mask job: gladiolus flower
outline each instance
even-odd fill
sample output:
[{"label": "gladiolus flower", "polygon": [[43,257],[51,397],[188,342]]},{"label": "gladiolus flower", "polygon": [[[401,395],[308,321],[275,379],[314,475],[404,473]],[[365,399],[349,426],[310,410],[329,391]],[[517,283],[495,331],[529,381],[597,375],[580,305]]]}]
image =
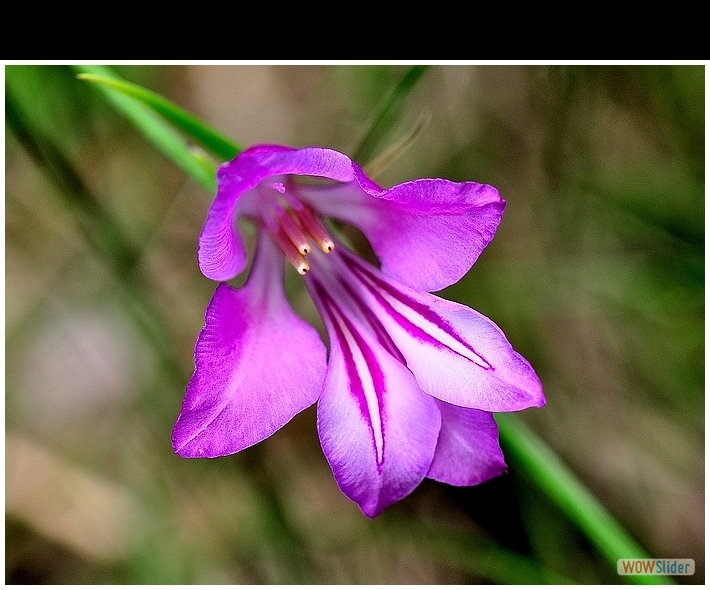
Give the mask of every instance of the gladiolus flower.
[{"label": "gladiolus flower", "polygon": [[[527,361],[515,352],[501,330],[488,318],[465,306],[444,300],[430,293],[455,283],[467,272],[494,235],[505,205],[495,188],[483,184],[432,179],[412,180],[386,190],[374,184],[350,158],[333,150],[262,145],[248,149],[218,170],[218,188],[199,241],[198,263],[204,275],[221,282],[207,308],[204,327],[195,346],[195,369],[173,432],[173,448],[181,457],[214,457],[236,453],[269,437],[297,414],[317,402],[317,429],[323,451],[339,487],[369,518],[411,493],[425,477],[456,486],[476,485],[506,471],[492,412],[516,411],[545,404],[541,383]],[[328,352],[316,331],[290,309],[283,287],[284,258],[302,275],[328,334]],[[353,225],[368,239],[380,263],[378,268],[344,246],[325,225],[328,218]],[[246,269],[248,256],[236,223],[239,218],[251,220],[257,227],[256,250],[248,279],[238,290],[225,283]]]}]

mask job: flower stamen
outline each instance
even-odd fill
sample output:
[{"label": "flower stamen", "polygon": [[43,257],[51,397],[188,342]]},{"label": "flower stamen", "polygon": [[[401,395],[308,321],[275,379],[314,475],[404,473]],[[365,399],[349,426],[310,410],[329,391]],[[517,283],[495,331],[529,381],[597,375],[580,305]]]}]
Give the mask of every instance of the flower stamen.
[{"label": "flower stamen", "polygon": [[312,210],[281,182],[275,182],[268,186],[262,185],[262,194],[264,198],[265,211],[261,216],[264,225],[290,264],[303,276],[310,268],[305,256],[312,252],[311,240],[326,254],[332,252],[336,244]]},{"label": "flower stamen", "polygon": [[272,237],[288,261],[296,270],[300,275],[304,275],[311,269],[306,259],[294,246],[281,227],[279,227],[276,231],[272,231],[269,227],[269,232]]},{"label": "flower stamen", "polygon": [[326,254],[332,252],[335,247],[335,242],[325,229],[309,205],[300,198],[297,193],[298,189],[298,185],[292,178],[288,178],[288,190],[280,191],[299,222],[304,229],[311,237],[319,248]]},{"label": "flower stamen", "polygon": [[279,225],[289,240],[300,254],[305,255],[311,253],[311,247],[308,236],[303,229],[292,216],[290,212],[277,202],[272,202],[272,206],[274,213]]},{"label": "flower stamen", "polygon": [[301,207],[294,207],[294,213],[303,227],[322,251],[327,254],[333,251],[335,247],[334,241],[320,223],[308,206],[300,203]]}]

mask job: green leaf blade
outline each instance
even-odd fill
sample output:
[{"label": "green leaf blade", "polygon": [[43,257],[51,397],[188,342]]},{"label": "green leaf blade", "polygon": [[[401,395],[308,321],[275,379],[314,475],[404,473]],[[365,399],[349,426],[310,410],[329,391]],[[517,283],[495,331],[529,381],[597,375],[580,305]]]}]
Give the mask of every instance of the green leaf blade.
[{"label": "green leaf blade", "polygon": [[[496,414],[501,440],[505,446],[507,454],[520,470],[533,481],[582,532],[616,570],[618,559],[633,558],[648,559],[649,555],[623,528],[609,512],[546,444],[516,416],[508,414]],[[647,584],[673,584],[673,580],[665,576],[640,575],[628,577],[628,582]]]},{"label": "green leaf blade", "polygon": [[218,132],[212,129],[194,116],[158,94],[138,85],[120,79],[89,73],[80,73],[78,78],[111,88],[118,92],[135,99],[153,110],[194,140],[205,149],[211,152],[221,160],[225,161],[233,159],[242,149]]},{"label": "green leaf blade", "polygon": [[[216,165],[208,165],[205,157],[197,157],[194,150],[177,131],[149,108],[135,98],[128,96],[112,87],[104,85],[96,84],[97,88],[113,106],[134,124],[141,133],[167,157],[200,186],[208,192],[213,194],[216,190]],[[121,80],[108,68],[100,66],[74,66],[75,70],[82,74],[89,74],[105,78]]]},{"label": "green leaf blade", "polygon": [[397,120],[397,115],[404,102],[428,68],[428,66],[412,66],[405,74],[400,81],[385,98],[368,131],[353,155],[353,160],[365,166],[373,156],[381,141]]}]

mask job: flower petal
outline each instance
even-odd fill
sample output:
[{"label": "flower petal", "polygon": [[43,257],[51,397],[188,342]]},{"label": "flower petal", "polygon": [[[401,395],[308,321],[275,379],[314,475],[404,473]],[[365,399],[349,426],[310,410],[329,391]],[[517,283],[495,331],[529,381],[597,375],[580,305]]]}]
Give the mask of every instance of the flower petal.
[{"label": "flower petal", "polygon": [[182,457],[213,457],[235,453],[268,437],[301,411],[315,403],[320,392],[326,368],[324,346],[315,330],[299,318],[290,308],[285,298],[282,285],[283,259],[269,239],[261,236],[252,273],[246,285],[238,291],[224,283],[219,285],[207,309],[205,326],[198,338],[195,350],[196,369],[188,385],[185,400],[173,431],[173,448]]},{"label": "flower petal", "polygon": [[440,290],[456,282],[468,271],[491,240],[501,219],[505,204],[495,187],[471,182],[458,183],[441,179],[420,179],[397,185],[388,190],[380,189],[366,177],[357,165],[353,165],[357,181],[336,187],[306,189],[303,194],[321,213],[347,222],[360,229],[371,243],[385,273],[411,287],[428,291]]},{"label": "flower petal", "polygon": [[[235,227],[235,211],[240,203],[242,213],[249,213],[249,207],[258,204],[258,195],[253,191],[261,181],[269,177],[290,174],[325,177],[338,181],[347,182],[353,179],[352,163],[347,156],[329,149],[313,148],[296,149],[273,145],[259,145],[244,151],[233,160],[221,166],[217,174],[217,193],[208,213],[199,241],[198,259],[200,268],[204,275],[214,280],[225,281],[235,277],[245,268],[247,260],[246,250]],[[244,199],[251,191],[253,199]]]},{"label": "flower petal", "polygon": [[435,454],[427,476],[434,480],[456,486],[473,486],[504,473],[506,466],[498,440],[498,429],[492,414],[488,412],[455,406],[442,402],[437,402],[442,416],[441,429]]},{"label": "flower petal", "polygon": [[430,291],[439,290],[454,283],[466,273],[492,238],[500,221],[505,204],[494,187],[472,182],[458,183],[442,179],[423,179],[406,182],[386,190],[379,187],[365,175],[361,168],[342,153],[322,148],[295,149],[273,145],[260,145],[246,150],[218,170],[218,190],[200,237],[198,256],[201,270],[206,276],[215,280],[230,280],[244,269],[247,258],[245,248],[234,226],[235,209],[244,214],[257,213],[260,200],[254,189],[266,178],[292,174],[327,178],[343,184],[323,187],[301,187],[300,196],[309,201],[320,213],[349,222],[363,231],[380,259],[384,271],[409,286]]},{"label": "flower petal", "polygon": [[514,350],[499,327],[486,317],[468,307],[411,289],[388,278],[376,268],[341,248],[339,260],[344,261],[342,272],[352,274],[350,282],[359,284],[372,309],[403,356],[423,391],[443,401],[459,406],[494,412],[516,411],[533,406],[542,406],[545,402],[541,383],[529,363]]},{"label": "flower petal", "polygon": [[363,326],[356,326],[350,313],[344,313],[336,302],[314,278],[307,274],[307,283],[325,321],[330,341],[330,355],[324,387],[318,403],[318,430],[323,450],[340,488],[346,496],[358,504],[365,515],[373,519],[386,507],[410,494],[427,474],[436,446],[440,425],[440,415],[435,400],[421,391],[412,375],[400,361],[391,356]]}]

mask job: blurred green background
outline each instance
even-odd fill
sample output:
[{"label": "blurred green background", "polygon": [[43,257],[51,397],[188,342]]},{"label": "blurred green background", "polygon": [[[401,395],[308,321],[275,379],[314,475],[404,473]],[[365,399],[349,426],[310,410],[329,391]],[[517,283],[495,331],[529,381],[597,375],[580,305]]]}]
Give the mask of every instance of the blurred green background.
[{"label": "blurred green background", "polygon": [[[186,461],[172,454],[170,435],[193,364],[192,349],[215,284],[200,275],[196,262],[197,239],[211,198],[163,157],[90,85],[64,66],[5,66],[6,382],[6,583],[492,583],[527,582],[614,583],[624,581],[550,501],[510,463],[508,474],[474,488],[454,488],[427,480],[410,496],[370,522],[338,490],[318,444],[312,407],[268,440],[233,457]],[[704,218],[704,66],[451,66],[430,66],[403,105],[380,150],[401,141],[421,121],[429,122],[411,147],[375,178],[384,187],[420,176],[472,180],[496,185],[508,203],[497,237],[462,281],[443,293],[493,318],[537,371],[545,387],[548,406],[521,414],[653,557],[696,559],[696,575],[678,582],[704,582]],[[371,125],[379,104],[408,70],[406,66],[181,66],[118,66],[120,75],[168,97],[244,146],[259,143],[328,146],[353,155]],[[293,269],[287,269],[287,282],[296,310],[311,320],[314,313]]]}]

